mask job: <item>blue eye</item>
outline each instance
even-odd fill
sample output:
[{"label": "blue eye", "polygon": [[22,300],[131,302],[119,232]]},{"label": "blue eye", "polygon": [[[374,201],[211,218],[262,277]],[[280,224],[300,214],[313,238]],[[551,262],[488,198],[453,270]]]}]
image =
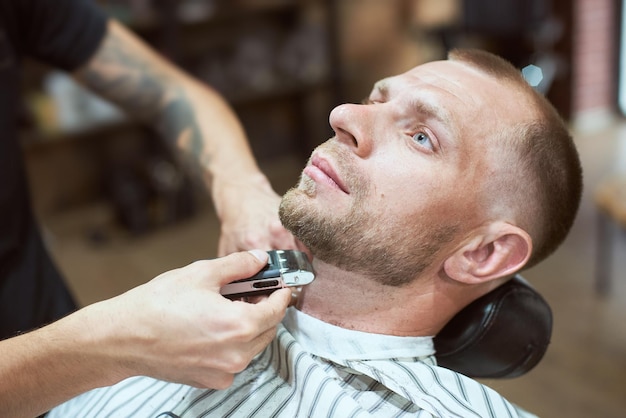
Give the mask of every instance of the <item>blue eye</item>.
[{"label": "blue eye", "polygon": [[433,150],[433,144],[430,138],[426,133],[422,132],[417,133],[413,135],[413,140],[420,145],[425,147],[431,150]]}]

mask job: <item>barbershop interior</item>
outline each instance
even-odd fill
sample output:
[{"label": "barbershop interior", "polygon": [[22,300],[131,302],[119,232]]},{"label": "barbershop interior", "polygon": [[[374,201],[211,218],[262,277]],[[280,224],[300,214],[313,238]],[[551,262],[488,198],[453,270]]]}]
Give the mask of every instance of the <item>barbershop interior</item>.
[{"label": "barbershop interior", "polygon": [[[536,366],[518,377],[480,379],[514,403],[541,417],[626,417],[626,83],[626,3],[615,0],[99,0],[100,6],[174,63],[221,93],[230,103],[243,124],[256,160],[279,195],[295,185],[312,149],[333,135],[327,119],[330,111],[339,103],[360,103],[376,81],[430,61],[444,59],[450,48],[481,48],[505,57],[521,70],[528,83],[547,97],[570,126],[585,171],[583,198],[574,226],[563,245],[548,259],[521,274],[549,304],[554,319],[548,349]],[[167,147],[158,145],[156,131],[135,121],[74,83],[66,74],[29,59],[24,64],[21,134],[33,202],[47,245],[81,307],[119,294],[165,272],[199,259],[216,258],[220,225],[209,195],[189,175]]]}]

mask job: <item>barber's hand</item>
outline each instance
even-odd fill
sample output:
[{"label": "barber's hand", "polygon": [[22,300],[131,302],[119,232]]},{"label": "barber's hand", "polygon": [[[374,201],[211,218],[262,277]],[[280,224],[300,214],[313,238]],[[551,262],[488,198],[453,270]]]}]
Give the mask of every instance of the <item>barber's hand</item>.
[{"label": "barber's hand", "polygon": [[266,250],[277,249],[298,249],[298,245],[293,235],[282,226],[278,216],[278,209],[281,198],[271,187],[267,181],[262,182],[233,185],[222,190],[220,202],[219,216],[221,221],[221,230],[218,249],[218,256],[222,256],[233,252],[257,248]]},{"label": "barber's hand", "polygon": [[243,370],[255,356],[269,344],[275,335],[277,325],[282,319],[291,298],[291,290],[281,289],[255,304],[229,300],[219,295],[219,289],[226,283],[253,275],[267,263],[267,254],[262,251],[253,251],[256,256],[248,252],[235,253],[220,259],[195,262],[185,267],[167,272],[149,282],[103,304],[102,321],[113,326],[112,333],[116,334],[117,344],[113,348],[118,359],[112,363],[124,365],[119,378],[135,375],[144,375],[194,386],[220,389],[228,387],[232,382],[235,374]]}]

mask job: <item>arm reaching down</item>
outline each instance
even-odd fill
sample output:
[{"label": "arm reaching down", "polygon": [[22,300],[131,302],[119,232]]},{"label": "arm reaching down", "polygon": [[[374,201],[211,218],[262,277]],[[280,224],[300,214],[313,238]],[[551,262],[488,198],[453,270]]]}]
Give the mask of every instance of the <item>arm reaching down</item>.
[{"label": "arm reaching down", "polygon": [[296,249],[295,239],[282,226],[278,218],[278,206],[280,199],[256,164],[240,122],[224,98],[208,86],[199,82],[157,54],[121,24],[111,19],[108,24],[107,33],[96,53],[75,75],[80,82],[102,97],[114,103],[129,114],[156,129],[171,146],[178,151],[185,164],[203,183],[210,192],[218,215],[222,223],[222,233],[220,239],[219,256],[235,251],[255,248],[266,249]]},{"label": "arm reaching down", "polygon": [[64,401],[93,388],[110,385],[131,376],[143,375],[200,387],[223,389],[231,384],[235,374],[243,369],[271,341],[291,299],[290,289],[282,289],[253,304],[225,299],[219,293],[220,287],[231,281],[250,276],[260,270],[266,263],[267,253],[254,251],[254,255],[246,252],[233,254],[220,259],[199,261],[182,268],[166,272],[147,283],[114,298],[91,305],[41,329],[0,342],[0,409],[3,415],[14,417],[33,417]]}]

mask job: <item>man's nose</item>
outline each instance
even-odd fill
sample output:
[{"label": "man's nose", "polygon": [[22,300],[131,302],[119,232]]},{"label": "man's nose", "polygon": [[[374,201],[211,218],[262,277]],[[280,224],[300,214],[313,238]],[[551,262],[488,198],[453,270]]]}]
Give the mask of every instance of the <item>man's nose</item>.
[{"label": "man's nose", "polygon": [[329,118],[330,124],[336,135],[337,140],[349,146],[358,155],[362,157],[367,156],[372,150],[372,116],[369,106],[357,104],[343,104],[334,108],[331,112]]}]

